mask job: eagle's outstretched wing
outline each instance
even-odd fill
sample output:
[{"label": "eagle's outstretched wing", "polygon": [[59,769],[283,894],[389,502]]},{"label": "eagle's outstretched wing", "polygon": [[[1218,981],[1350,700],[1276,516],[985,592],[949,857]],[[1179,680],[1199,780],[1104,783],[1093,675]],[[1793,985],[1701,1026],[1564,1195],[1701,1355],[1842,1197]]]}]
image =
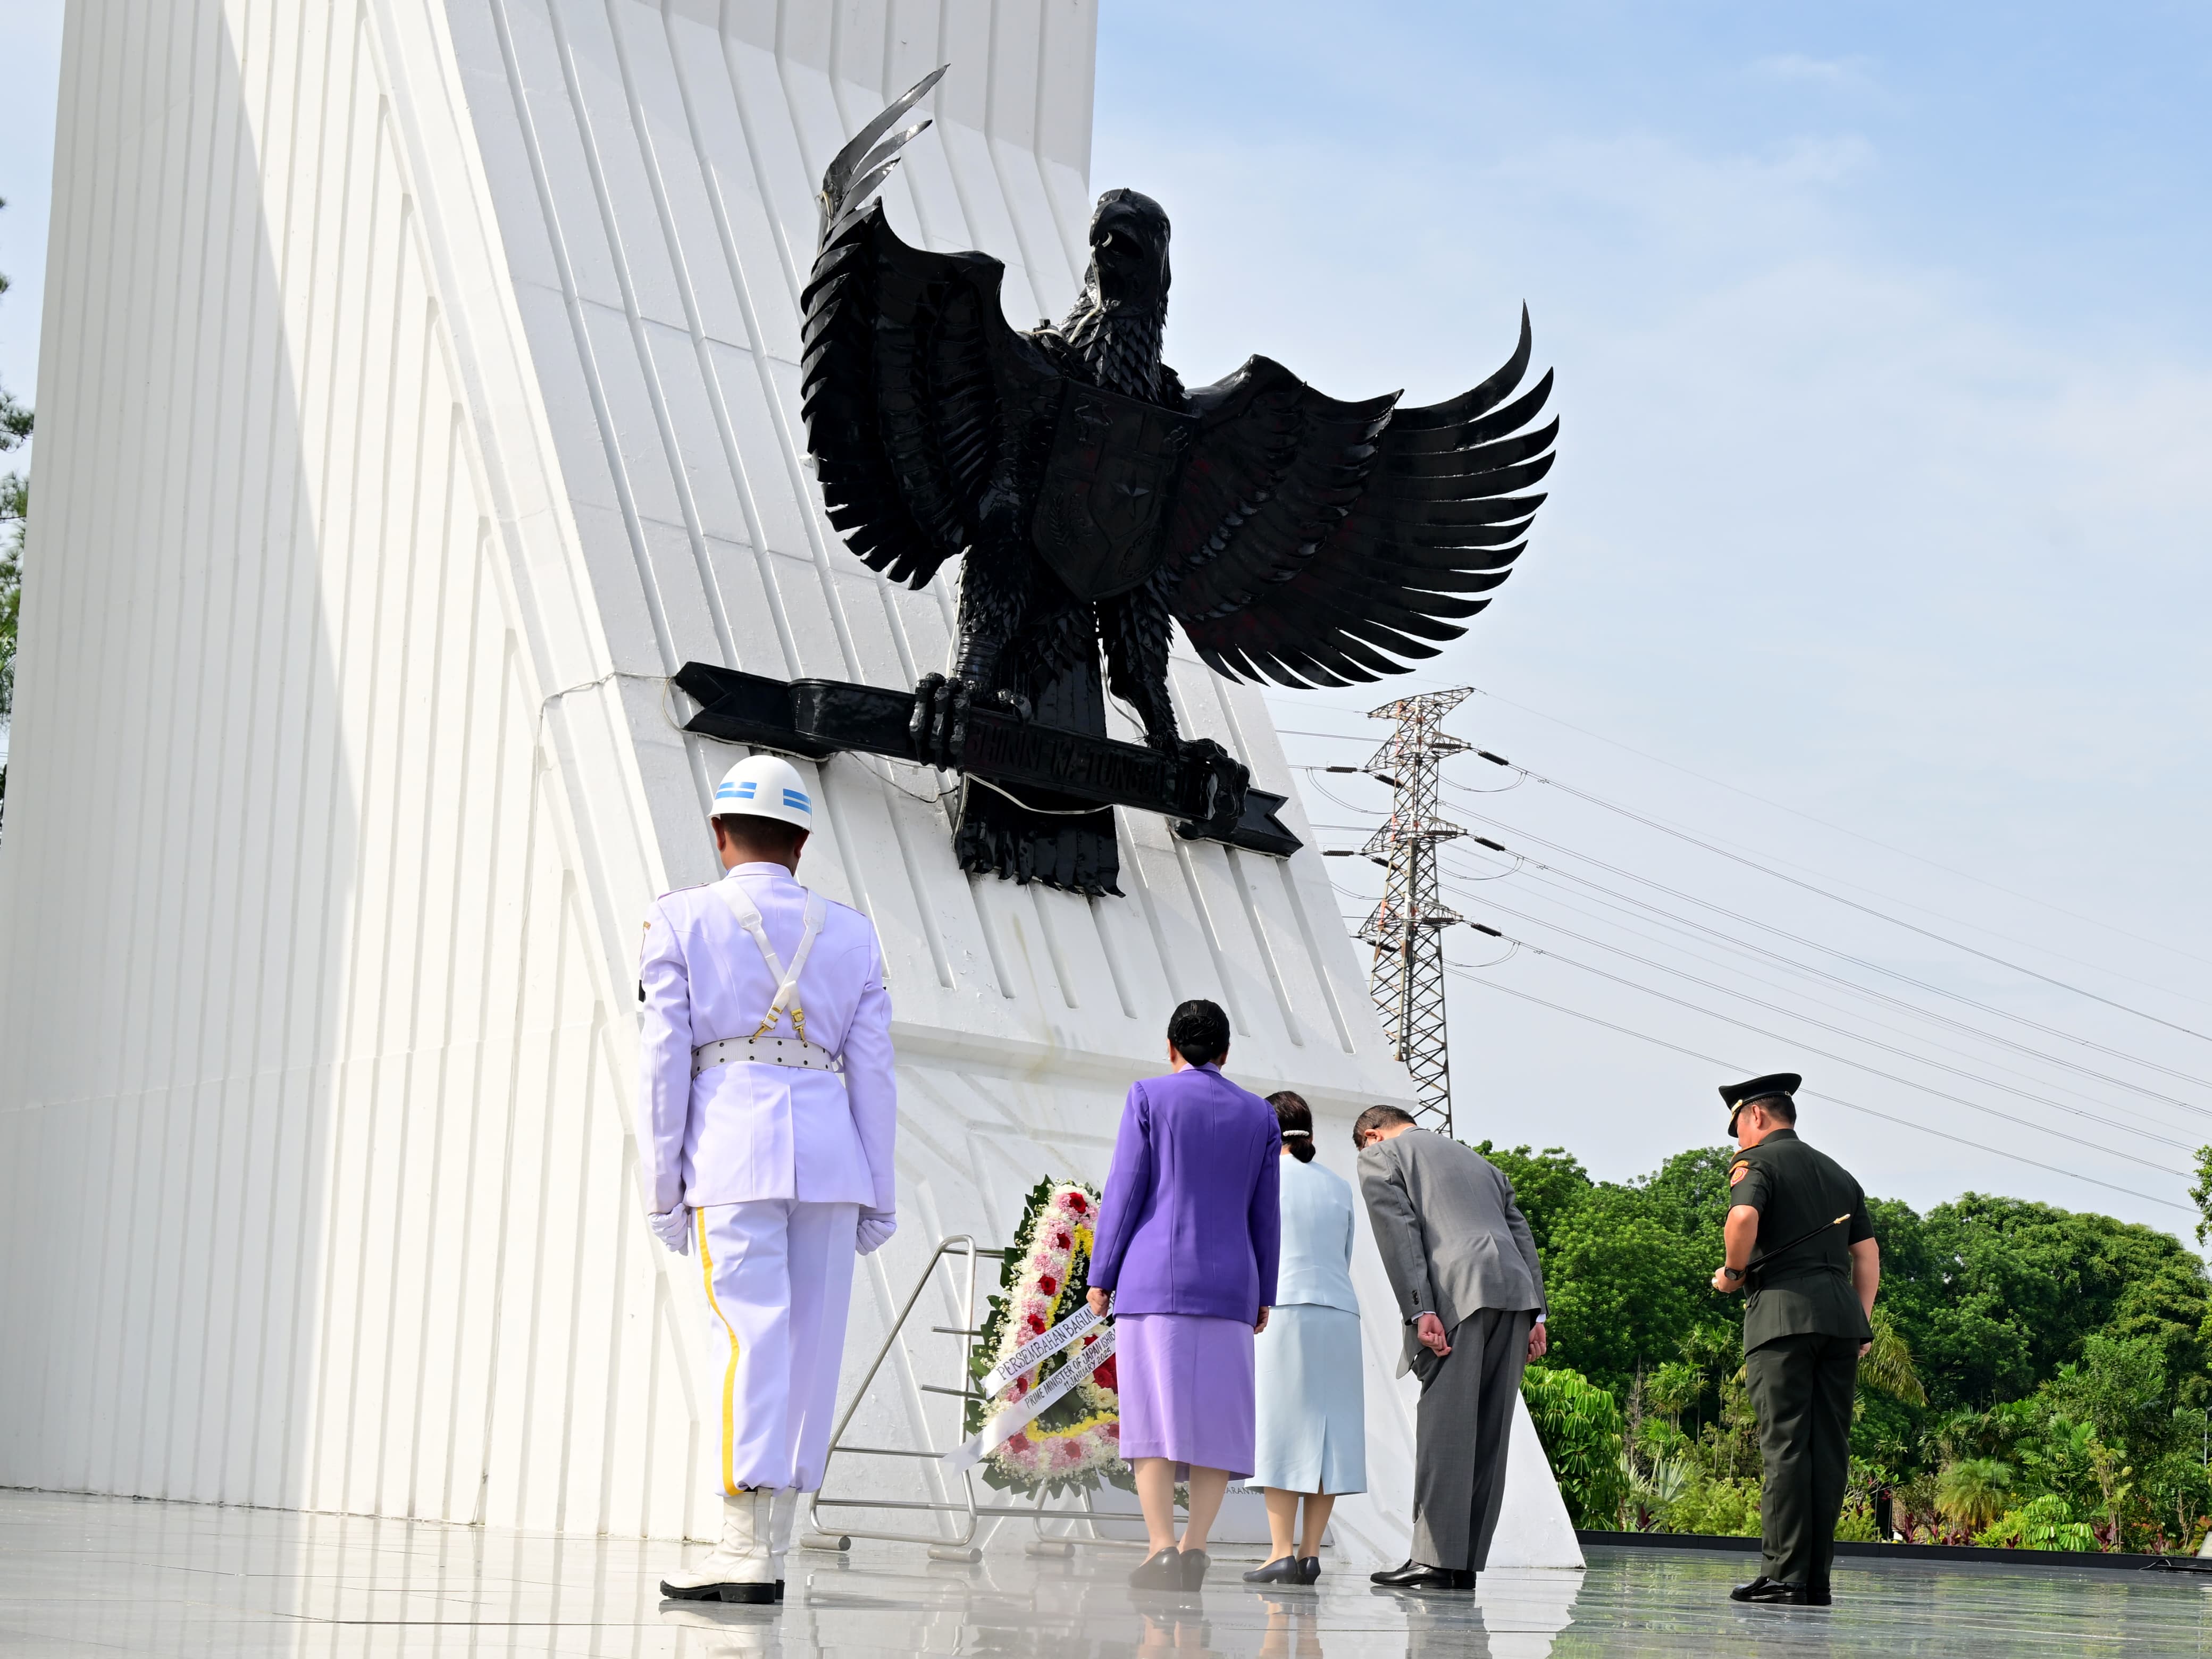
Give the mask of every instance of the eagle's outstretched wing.
[{"label": "eagle's outstretched wing", "polygon": [[919,588],[975,540],[980,507],[1000,460],[1008,396],[1022,402],[1056,377],[1039,353],[1005,322],[1000,297],[1004,265],[983,253],[936,254],[907,246],[886,223],[880,202],[863,205],[927,120],[886,137],[890,127],[945,72],[938,70],[878,116],[830,163],[823,184],[821,244],[800,303],[804,311],[802,412],[830,522],[872,568]]},{"label": "eagle's outstretched wing", "polygon": [[1198,652],[1212,666],[1236,678],[1334,685],[1406,671],[1399,658],[1430,658],[1490,601],[1480,596],[1505,580],[1542,495],[1520,495],[1549,471],[1558,421],[1523,432],[1549,398],[1551,373],[1516,398],[1530,357],[1531,337],[1525,307],[1516,351],[1495,374],[1461,397],[1428,408],[1397,409],[1395,395],[1350,404],[1321,395],[1272,360],[1255,356],[1229,378],[1190,394],[1200,422],[1167,534],[1170,605]]}]

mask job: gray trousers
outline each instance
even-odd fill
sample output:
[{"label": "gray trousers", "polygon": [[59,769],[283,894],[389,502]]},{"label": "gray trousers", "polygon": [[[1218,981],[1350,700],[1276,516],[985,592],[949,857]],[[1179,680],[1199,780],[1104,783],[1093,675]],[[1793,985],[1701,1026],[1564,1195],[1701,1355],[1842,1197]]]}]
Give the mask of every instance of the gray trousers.
[{"label": "gray trousers", "polygon": [[1440,1360],[1427,1353],[1415,1369],[1423,1386],[1418,1409],[1412,1557],[1419,1563],[1449,1569],[1481,1571],[1486,1565],[1501,1509],[1515,1403],[1520,1391],[1533,1311],[1484,1309],[1469,1315],[1448,1335],[1451,1353]]}]

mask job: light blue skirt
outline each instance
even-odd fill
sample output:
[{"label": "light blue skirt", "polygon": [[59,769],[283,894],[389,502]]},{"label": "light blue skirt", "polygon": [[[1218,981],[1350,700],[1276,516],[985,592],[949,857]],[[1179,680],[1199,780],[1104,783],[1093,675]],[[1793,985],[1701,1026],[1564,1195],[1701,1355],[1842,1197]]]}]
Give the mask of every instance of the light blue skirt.
[{"label": "light blue skirt", "polygon": [[1310,1304],[1273,1307],[1267,1329],[1255,1339],[1255,1463],[1249,1484],[1300,1492],[1354,1493],[1365,1491],[1364,1384],[1358,1315],[1347,1310]]}]

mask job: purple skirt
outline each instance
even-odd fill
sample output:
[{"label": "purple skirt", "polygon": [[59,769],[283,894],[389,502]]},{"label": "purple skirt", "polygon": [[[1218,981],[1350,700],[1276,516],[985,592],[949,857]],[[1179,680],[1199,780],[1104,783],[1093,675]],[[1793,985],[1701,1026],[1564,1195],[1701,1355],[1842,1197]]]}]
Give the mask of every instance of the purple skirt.
[{"label": "purple skirt", "polygon": [[1255,1442],[1254,1333],[1249,1323],[1231,1319],[1175,1314],[1121,1315],[1115,1319],[1121,1453],[1124,1460],[1164,1456],[1183,1465],[1222,1469],[1238,1479],[1253,1473]]}]

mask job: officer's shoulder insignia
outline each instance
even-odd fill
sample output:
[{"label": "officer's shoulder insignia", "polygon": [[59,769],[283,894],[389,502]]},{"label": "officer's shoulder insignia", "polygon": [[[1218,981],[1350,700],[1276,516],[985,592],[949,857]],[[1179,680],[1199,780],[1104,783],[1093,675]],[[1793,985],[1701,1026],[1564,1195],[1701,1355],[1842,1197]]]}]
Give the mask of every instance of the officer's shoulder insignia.
[{"label": "officer's shoulder insignia", "polygon": [[1749,1161],[1741,1159],[1731,1166],[1729,1175],[1729,1182],[1731,1186],[1737,1184],[1748,1172],[1751,1167]]}]

